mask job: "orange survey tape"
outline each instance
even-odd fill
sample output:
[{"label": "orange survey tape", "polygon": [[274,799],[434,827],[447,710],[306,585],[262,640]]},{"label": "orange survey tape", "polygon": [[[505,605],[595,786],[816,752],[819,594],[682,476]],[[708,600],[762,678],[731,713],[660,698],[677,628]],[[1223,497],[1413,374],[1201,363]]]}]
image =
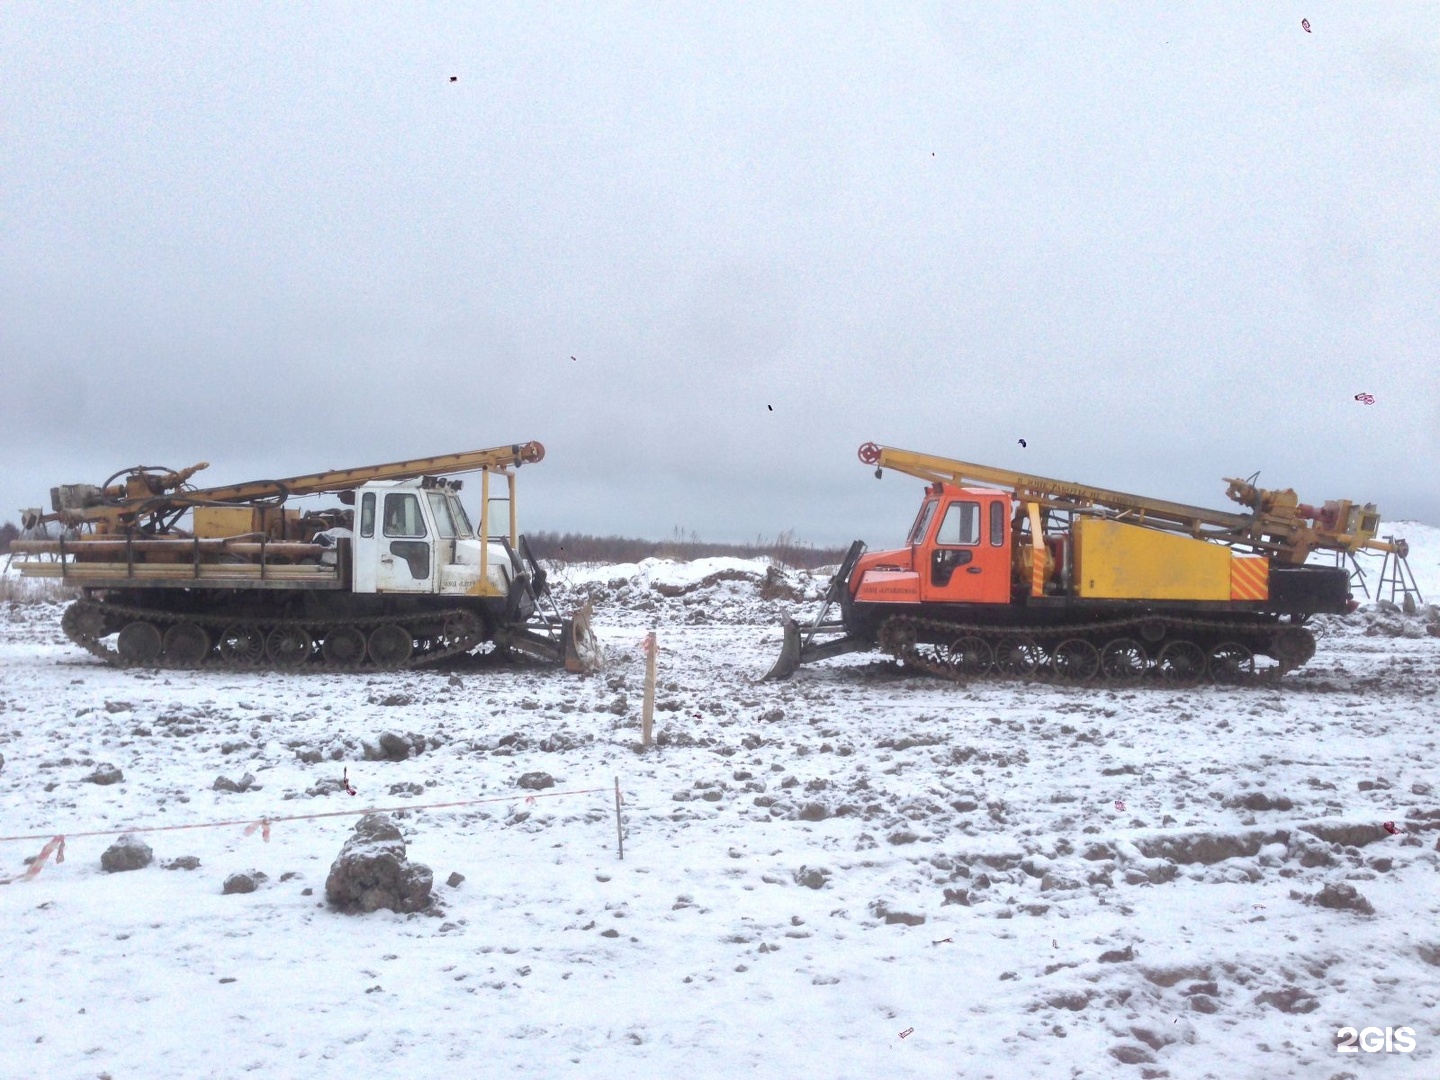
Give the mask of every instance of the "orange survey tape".
[{"label": "orange survey tape", "polygon": [[[57,835],[43,834],[0,836],[0,842],[49,840],[24,873],[0,880],[0,885],[35,878],[51,855],[55,853],[57,863],[64,861],[64,846],[67,839],[140,833],[153,833],[246,825],[244,835],[249,836],[260,829],[264,841],[269,842],[272,823],[404,811],[455,808],[495,802],[513,802],[519,796],[510,795],[478,799],[430,804],[416,804],[297,815],[267,816],[256,819],[244,819],[165,826],[138,827],[65,833]],[[537,799],[606,792],[607,788],[599,788],[526,795],[525,802],[534,803]]]},{"label": "orange survey tape", "polygon": [[20,874],[6,878],[0,879],[0,884],[7,884],[21,880],[29,880],[37,876],[52,853],[56,853],[56,863],[64,862],[64,853],[65,837],[61,835],[51,839],[42,850],[31,862],[27,870]]}]

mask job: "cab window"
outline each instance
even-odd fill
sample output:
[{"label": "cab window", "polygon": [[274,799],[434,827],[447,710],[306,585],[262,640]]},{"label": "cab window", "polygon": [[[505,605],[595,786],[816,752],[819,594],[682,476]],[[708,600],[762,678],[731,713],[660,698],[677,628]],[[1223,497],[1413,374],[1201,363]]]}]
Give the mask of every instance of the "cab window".
[{"label": "cab window", "polygon": [[360,531],[362,537],[372,537],[374,533],[376,502],[376,497],[374,492],[363,494],[361,504],[361,524]]},{"label": "cab window", "polygon": [[461,501],[457,498],[452,496],[450,502],[455,523],[459,536],[465,538],[473,538],[474,530]]},{"label": "cab window", "polygon": [[929,500],[924,505],[918,515],[907,540],[907,544],[914,545],[922,542],[928,529],[931,520],[934,514],[937,504],[936,500]]},{"label": "cab window", "polygon": [[425,537],[426,531],[419,501],[413,493],[391,493],[386,495],[384,503],[383,534],[387,537]]},{"label": "cab window", "polygon": [[427,492],[427,497],[436,526],[438,535],[442,538],[454,538],[456,534],[456,528],[451,513],[449,499],[441,492]]},{"label": "cab window", "polygon": [[990,546],[1003,546],[1005,535],[1005,519],[1006,515],[1004,503],[995,501],[990,504],[989,514],[990,518]]},{"label": "cab window", "polygon": [[967,501],[957,501],[951,503],[947,509],[936,538],[936,543],[945,546],[969,546],[978,545],[980,541],[980,503]]}]

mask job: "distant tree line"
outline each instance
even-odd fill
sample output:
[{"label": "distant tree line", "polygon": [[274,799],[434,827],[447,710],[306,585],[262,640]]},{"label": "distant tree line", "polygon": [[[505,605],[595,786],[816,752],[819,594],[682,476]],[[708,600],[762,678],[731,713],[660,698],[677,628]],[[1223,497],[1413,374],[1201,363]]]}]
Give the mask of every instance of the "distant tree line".
[{"label": "distant tree line", "polygon": [[[562,563],[606,563],[637,562],[650,557],[687,561],[699,558],[725,556],[748,559],[769,558],[778,564],[798,569],[812,569],[838,563],[844,556],[846,548],[820,547],[798,540],[792,530],[783,531],[773,538],[757,537],[753,543],[713,543],[700,540],[694,532],[685,533],[677,528],[671,538],[659,541],[613,536],[603,537],[577,533],[538,532],[526,535],[536,557]],[[20,530],[11,521],[0,525],[0,554],[8,554],[12,540],[19,538]]]},{"label": "distant tree line", "polygon": [[759,537],[752,543],[716,543],[701,541],[694,532],[685,533],[677,528],[670,539],[657,541],[615,536],[594,536],[590,534],[545,532],[527,533],[527,539],[536,558],[562,563],[612,563],[637,562],[650,557],[687,561],[700,558],[725,556],[746,559],[769,558],[778,564],[797,569],[813,569],[838,563],[844,556],[846,548],[820,547],[798,540],[793,531],[787,530],[770,539]]}]

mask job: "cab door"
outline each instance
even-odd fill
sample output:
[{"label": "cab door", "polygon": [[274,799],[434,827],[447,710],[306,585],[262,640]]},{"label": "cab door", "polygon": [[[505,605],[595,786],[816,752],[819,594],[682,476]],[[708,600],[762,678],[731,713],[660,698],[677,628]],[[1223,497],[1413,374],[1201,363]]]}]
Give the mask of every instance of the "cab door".
[{"label": "cab door", "polygon": [[352,539],[352,590],[357,593],[372,593],[376,592],[378,564],[378,548],[379,540],[376,535],[376,524],[379,494],[373,490],[364,490],[360,497],[357,528]]},{"label": "cab door", "polygon": [[411,490],[383,492],[379,543],[376,547],[375,591],[382,593],[428,593],[434,591],[432,583],[437,572],[433,535],[417,491]]},{"label": "cab door", "polygon": [[921,600],[928,602],[974,603],[1008,603],[1010,599],[1009,500],[1003,496],[992,497],[966,492],[946,504],[921,551],[925,561],[915,568],[921,572]]}]

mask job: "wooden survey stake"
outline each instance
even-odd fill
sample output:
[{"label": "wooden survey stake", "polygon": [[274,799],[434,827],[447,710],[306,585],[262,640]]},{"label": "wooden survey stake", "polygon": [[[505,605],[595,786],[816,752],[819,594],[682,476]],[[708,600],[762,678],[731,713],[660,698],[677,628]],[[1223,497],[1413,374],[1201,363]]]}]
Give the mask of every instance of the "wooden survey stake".
[{"label": "wooden survey stake", "polygon": [[646,663],[646,673],[644,690],[642,720],[642,744],[646,749],[652,745],[652,735],[658,648],[655,631],[650,631],[645,639]]},{"label": "wooden survey stake", "polygon": [[621,793],[617,775],[615,778],[615,798],[617,829],[617,838],[619,857],[623,861],[623,830],[621,810]]}]

